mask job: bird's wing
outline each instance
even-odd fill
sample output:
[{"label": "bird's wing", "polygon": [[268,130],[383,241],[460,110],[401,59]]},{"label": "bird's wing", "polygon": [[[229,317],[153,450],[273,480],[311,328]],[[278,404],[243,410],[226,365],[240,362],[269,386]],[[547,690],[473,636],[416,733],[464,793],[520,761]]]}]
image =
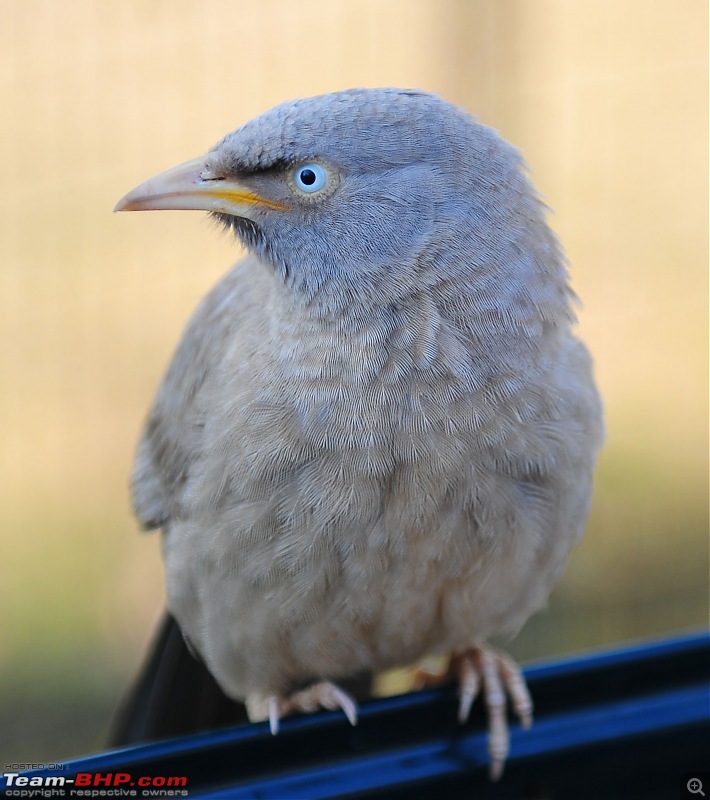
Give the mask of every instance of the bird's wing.
[{"label": "bird's wing", "polygon": [[[160,386],[140,441],[132,477],[133,506],[141,524],[147,529],[168,527],[174,506],[179,501],[180,489],[202,447],[202,421],[199,399],[200,391],[218,365],[231,333],[246,321],[260,285],[258,273],[262,267],[251,257],[238,263],[201,302],[190,321]],[[186,734],[247,720],[245,707],[227,697],[201,661],[192,653],[173,617],[165,613],[150,653],[129,695],[125,698],[113,723],[110,744],[117,746]]]},{"label": "bird's wing", "polygon": [[187,327],[159,388],[140,441],[133,470],[131,486],[134,510],[142,526],[148,530],[167,526],[193,463],[202,450],[204,422],[199,401],[200,391],[216,370],[232,336],[246,321],[260,301],[264,284],[259,280],[263,267],[255,258],[247,257],[238,263],[199,304]]}]

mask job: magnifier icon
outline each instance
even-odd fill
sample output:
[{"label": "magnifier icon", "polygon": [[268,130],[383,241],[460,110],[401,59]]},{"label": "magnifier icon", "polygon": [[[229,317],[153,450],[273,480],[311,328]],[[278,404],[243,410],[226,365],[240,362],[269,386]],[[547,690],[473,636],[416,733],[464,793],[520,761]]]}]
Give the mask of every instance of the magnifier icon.
[{"label": "magnifier icon", "polygon": [[703,787],[702,783],[699,779],[695,778],[691,778],[687,783],[687,787],[688,791],[692,794],[699,794],[705,797],[705,793],[703,791]]}]

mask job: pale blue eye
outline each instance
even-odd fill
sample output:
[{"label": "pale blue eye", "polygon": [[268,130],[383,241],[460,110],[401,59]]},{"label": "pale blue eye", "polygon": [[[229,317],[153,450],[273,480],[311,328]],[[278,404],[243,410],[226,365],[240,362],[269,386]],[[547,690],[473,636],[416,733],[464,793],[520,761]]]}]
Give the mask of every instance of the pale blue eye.
[{"label": "pale blue eye", "polygon": [[325,186],[327,179],[327,172],[320,164],[314,163],[307,163],[299,166],[295,169],[294,176],[294,181],[297,187],[301,190],[308,193],[314,193],[320,190]]}]

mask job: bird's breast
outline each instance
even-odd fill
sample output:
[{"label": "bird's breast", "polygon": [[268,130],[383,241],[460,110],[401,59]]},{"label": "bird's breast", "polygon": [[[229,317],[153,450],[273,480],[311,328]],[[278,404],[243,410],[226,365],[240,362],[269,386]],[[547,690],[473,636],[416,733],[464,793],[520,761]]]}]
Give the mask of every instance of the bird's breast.
[{"label": "bird's breast", "polygon": [[228,354],[218,388],[222,401],[209,403],[205,434],[209,468],[201,473],[198,486],[188,493],[198,502],[209,502],[214,510],[241,508],[241,520],[256,528],[249,538],[267,535],[287,539],[303,524],[313,537],[337,530],[341,539],[365,537],[376,520],[386,518],[399,530],[425,529],[461,486],[470,486],[486,460],[489,444],[505,437],[508,422],[484,403],[483,380],[476,372],[475,358],[424,294],[406,307],[375,314],[363,325],[342,327],[292,313],[269,314],[269,330],[246,326]]}]

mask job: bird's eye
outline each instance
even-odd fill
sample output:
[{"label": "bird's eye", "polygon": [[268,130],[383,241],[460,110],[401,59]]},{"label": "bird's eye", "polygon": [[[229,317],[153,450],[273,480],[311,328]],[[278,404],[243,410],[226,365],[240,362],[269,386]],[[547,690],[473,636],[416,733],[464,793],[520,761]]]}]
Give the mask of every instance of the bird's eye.
[{"label": "bird's eye", "polygon": [[326,185],[327,179],[327,173],[324,167],[316,163],[306,163],[295,168],[293,181],[300,190],[310,194],[320,191]]}]

